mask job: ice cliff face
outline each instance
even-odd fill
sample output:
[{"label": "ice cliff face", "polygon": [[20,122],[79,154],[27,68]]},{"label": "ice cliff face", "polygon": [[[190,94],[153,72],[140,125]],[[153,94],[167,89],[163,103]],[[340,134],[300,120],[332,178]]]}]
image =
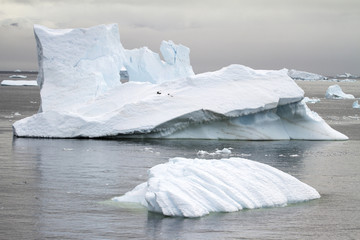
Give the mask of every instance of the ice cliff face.
[{"label": "ice cliff face", "polygon": [[85,29],[63,29],[57,30],[51,29],[38,25],[34,25],[34,30],[38,51],[39,73],[37,81],[41,89],[41,99],[42,99],[40,111],[68,111],[75,105],[82,105],[102,95],[107,91],[115,87],[120,85],[120,69],[125,58],[119,35],[117,23],[109,25],[101,25]]},{"label": "ice cliff face", "polygon": [[[218,71],[194,75],[189,60],[189,48],[170,42],[162,42],[160,49],[165,61],[162,61],[158,55],[145,48],[133,50],[125,50],[121,45],[117,24],[98,26],[86,29],[75,29],[55,30],[35,25],[35,35],[37,39],[40,71],[38,80],[41,91],[42,104],[39,113],[14,123],[14,135],[21,137],[45,137],[68,138],[82,137],[189,138],[259,140],[289,139],[342,140],[348,138],[331,128],[318,116],[307,108],[306,104],[302,102],[304,93],[288,75],[288,70],[256,70],[240,65],[231,65]],[[122,66],[126,66],[131,81],[121,85],[119,74]]]},{"label": "ice cliff face", "polygon": [[124,64],[130,76],[130,81],[148,82],[155,83],[159,83],[170,80],[192,76],[194,75],[190,62],[189,56],[190,52],[189,48],[182,45],[177,45],[170,41],[164,41],[161,43],[160,50],[165,61],[161,61],[159,54],[153,52],[146,47],[130,50],[125,50],[126,60]]},{"label": "ice cliff face", "polygon": [[156,165],[148,171],[148,180],[124,195],[119,197],[113,198],[114,201],[123,202],[132,202],[139,203],[146,207],[149,211],[158,212],[168,216],[193,217],[200,217],[213,212],[232,212],[244,209],[251,209],[265,207],[287,206],[287,204],[305,201],[320,198],[319,193],[313,188],[301,182],[297,179],[281,171],[270,166],[249,160],[240,158],[235,158],[215,160],[187,159],[183,158],[172,158],[168,163]]}]

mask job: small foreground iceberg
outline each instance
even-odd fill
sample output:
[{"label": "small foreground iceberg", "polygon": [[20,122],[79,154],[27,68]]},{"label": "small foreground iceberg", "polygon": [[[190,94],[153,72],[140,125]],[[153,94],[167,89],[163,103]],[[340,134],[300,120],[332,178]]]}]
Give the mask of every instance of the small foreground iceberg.
[{"label": "small foreground iceberg", "polygon": [[286,206],[287,204],[301,202],[310,200],[320,198],[319,193],[313,188],[295,178],[290,175],[268,165],[241,158],[233,158],[217,160],[209,160],[178,158],[171,158],[168,163],[156,165],[148,171],[148,181],[139,185],[129,192],[122,196],[113,198],[114,201],[123,202],[131,202],[138,203],[146,207],[149,211],[161,213],[167,216],[196,217],[200,217],[208,214],[211,212],[232,212],[244,209],[250,209],[266,207]]},{"label": "small foreground iceberg", "polygon": [[336,85],[329,86],[329,87],[326,92],[325,97],[328,99],[354,99],[355,97],[351,94],[347,94],[343,92],[340,86],[336,84]]}]

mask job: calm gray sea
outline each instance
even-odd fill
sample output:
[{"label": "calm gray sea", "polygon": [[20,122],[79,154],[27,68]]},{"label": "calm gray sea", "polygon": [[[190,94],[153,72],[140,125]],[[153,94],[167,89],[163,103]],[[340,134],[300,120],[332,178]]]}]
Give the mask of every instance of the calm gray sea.
[{"label": "calm gray sea", "polygon": [[[10,87],[0,86],[0,239],[360,239],[360,109],[351,108],[353,100],[324,100],[325,90],[335,82],[297,82],[306,92],[306,96],[320,98],[321,102],[307,105],[319,113],[327,122],[350,137],[350,141],[256,141],[154,140],[141,141],[115,140],[75,140],[14,138],[12,134],[12,122],[35,113],[39,105],[39,89],[35,87]],[[194,219],[164,217],[158,214],[148,213],[145,209],[135,205],[124,206],[110,201],[112,197],[121,195],[147,179],[147,170],[157,164],[166,162],[169,158],[180,156],[194,158],[199,150],[211,152],[225,147],[232,147],[232,155],[247,158],[268,164],[294,176],[318,190],[322,197],[318,200],[282,207],[240,211],[233,213],[218,213]],[[360,97],[360,82],[338,82],[345,92]],[[8,78],[9,74],[0,74],[0,81]],[[37,75],[27,74],[29,79],[35,79]]]}]

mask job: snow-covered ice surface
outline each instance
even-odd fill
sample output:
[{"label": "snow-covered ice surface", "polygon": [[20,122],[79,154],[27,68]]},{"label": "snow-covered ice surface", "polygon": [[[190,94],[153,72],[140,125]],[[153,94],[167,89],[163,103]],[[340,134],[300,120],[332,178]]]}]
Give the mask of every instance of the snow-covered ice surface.
[{"label": "snow-covered ice surface", "polygon": [[1,85],[6,86],[38,86],[36,80],[3,80],[2,82],[1,80]]},{"label": "snow-covered ice surface", "polygon": [[178,158],[171,158],[168,163],[156,165],[148,171],[148,180],[136,187],[131,191],[122,196],[113,198],[114,201],[139,203],[144,206],[150,211],[161,213],[167,216],[194,217],[200,217],[208,214],[212,212],[232,212],[244,209],[250,209],[266,207],[286,206],[287,204],[301,202],[319,198],[320,196],[316,190],[288,174],[283,172],[268,165],[241,158],[232,158],[217,160],[209,160]]},{"label": "snow-covered ice surface", "polygon": [[328,99],[354,99],[355,97],[351,94],[347,94],[343,92],[340,86],[336,84],[337,85],[331,85],[327,90],[325,96]]},{"label": "snow-covered ice surface", "polygon": [[292,69],[288,71],[288,74],[292,79],[297,80],[306,80],[310,81],[321,80],[325,80],[328,78],[326,77],[318,74],[306,72],[304,71],[300,71]]},{"label": "snow-covered ice surface", "polygon": [[[65,29],[55,30],[36,25],[34,29],[38,48],[39,70],[38,83],[41,89],[41,97],[42,101],[39,113],[14,123],[13,127],[15,135],[21,137],[44,137],[67,138],[85,137],[154,138],[191,138],[214,139],[268,140],[291,139],[332,140],[344,140],[348,137],[330,128],[316,113],[311,112],[302,100],[305,94],[288,75],[288,70],[256,70],[240,65],[231,65],[217,71],[193,75],[188,57],[189,51],[186,47],[174,44],[170,41],[162,43],[161,50],[165,60],[164,78],[157,82],[147,81],[131,81],[132,75],[140,74],[140,70],[129,71],[130,82],[121,84],[119,73],[131,58],[138,70],[141,66],[154,66],[162,63],[157,54],[151,52],[139,62],[121,46],[117,24],[112,24],[83,29]],[[192,75],[174,79],[170,78],[183,75]],[[149,71],[144,76],[149,76]]]},{"label": "snow-covered ice surface", "polygon": [[160,83],[166,81],[195,75],[194,74],[189,57],[190,49],[182,45],[177,45],[170,41],[162,41],[160,48],[161,53],[165,61],[161,61],[159,54],[152,52],[149,48],[145,47],[139,49],[125,50],[126,59],[124,65],[130,77],[130,81],[148,82],[155,83]]}]

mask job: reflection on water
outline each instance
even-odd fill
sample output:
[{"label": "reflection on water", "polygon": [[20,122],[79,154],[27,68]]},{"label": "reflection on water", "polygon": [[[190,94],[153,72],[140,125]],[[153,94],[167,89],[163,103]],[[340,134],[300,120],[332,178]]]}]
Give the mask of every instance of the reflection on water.
[{"label": "reflection on water", "polygon": [[[157,239],[196,239],[259,238],[276,239],[307,238],[353,236],[360,233],[359,226],[359,206],[355,203],[360,200],[357,187],[359,183],[359,165],[355,159],[359,159],[358,141],[338,142],[282,141],[269,142],[178,140],[124,140],[120,141],[88,140],[34,139],[14,139],[7,156],[2,156],[3,166],[0,171],[1,181],[0,185],[7,198],[1,197],[2,211],[2,219],[12,219],[11,221],[1,220],[4,238],[46,238],[69,239],[116,239],[120,238]],[[196,219],[171,218],[148,212],[142,208],[128,208],[115,204],[103,204],[113,197],[121,195],[147,179],[147,169],[168,159],[177,156],[195,158],[199,149],[211,152],[225,147],[232,148],[232,156],[239,156],[265,163],[284,171],[296,177],[317,189],[323,197],[319,200],[297,204],[288,207],[248,210],[232,213],[219,213]]]}]

